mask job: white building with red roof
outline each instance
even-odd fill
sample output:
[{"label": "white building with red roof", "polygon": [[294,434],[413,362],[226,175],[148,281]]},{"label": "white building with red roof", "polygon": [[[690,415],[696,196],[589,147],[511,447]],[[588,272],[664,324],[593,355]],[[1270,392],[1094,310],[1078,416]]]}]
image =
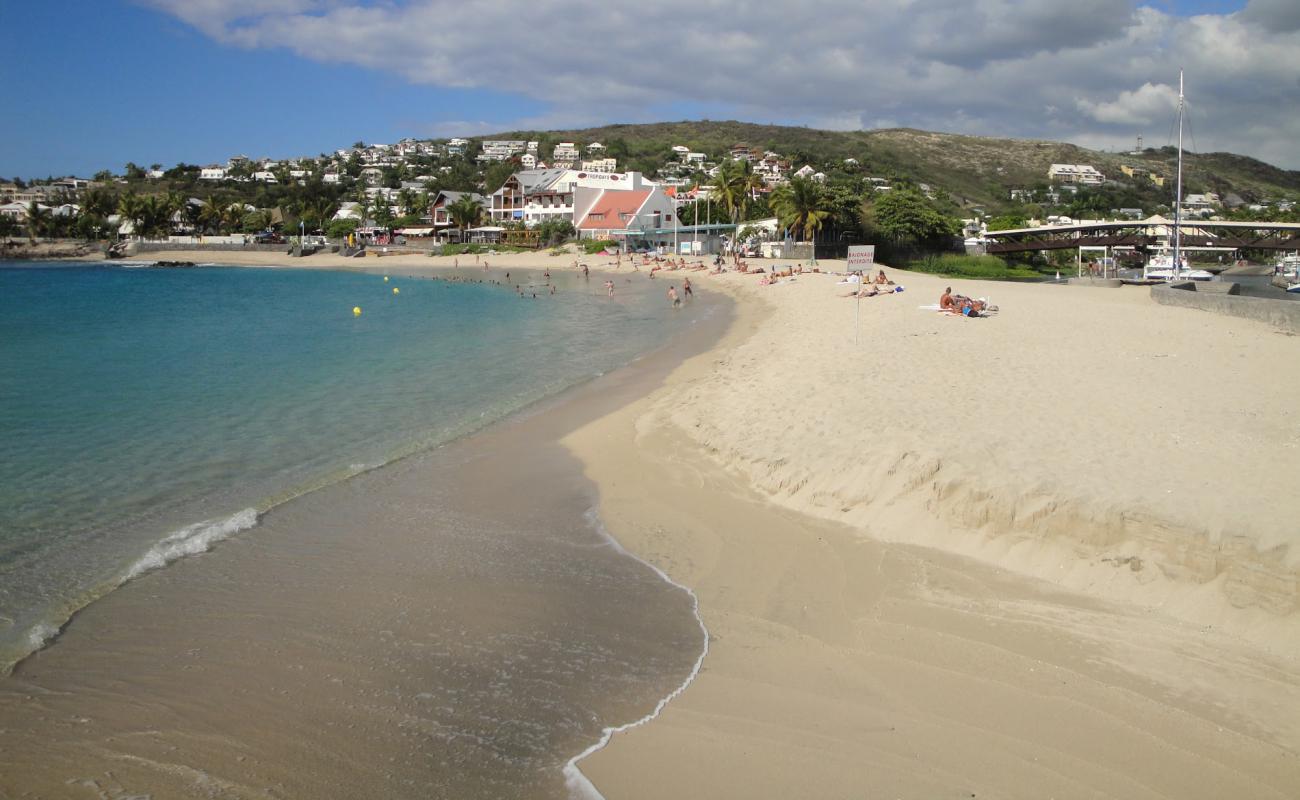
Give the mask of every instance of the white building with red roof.
[{"label": "white building with red roof", "polygon": [[[578,187],[575,191],[575,226],[580,238],[624,240],[629,238],[646,239],[657,239],[663,236],[654,232],[675,229],[680,223],[676,218],[676,205],[673,197],[660,186],[641,182],[627,188]],[[638,173],[629,173],[639,178]]]}]

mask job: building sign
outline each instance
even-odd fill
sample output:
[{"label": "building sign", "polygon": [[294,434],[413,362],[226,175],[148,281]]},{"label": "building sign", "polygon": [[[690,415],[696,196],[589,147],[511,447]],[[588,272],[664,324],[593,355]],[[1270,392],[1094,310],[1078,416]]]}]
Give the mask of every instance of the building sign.
[{"label": "building sign", "polygon": [[875,245],[855,245],[848,247],[847,266],[849,270],[861,269],[872,266],[874,262]]}]

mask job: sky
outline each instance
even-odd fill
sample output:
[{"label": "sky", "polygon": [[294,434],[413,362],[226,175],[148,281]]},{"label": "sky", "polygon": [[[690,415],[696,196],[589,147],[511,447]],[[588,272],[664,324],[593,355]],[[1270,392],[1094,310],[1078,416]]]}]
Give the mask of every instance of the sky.
[{"label": "sky", "polygon": [[1300,169],[1300,5],[1296,0],[658,0],[650,4],[611,0],[14,0],[0,0],[0,25],[9,46],[0,66],[6,110],[0,176],[45,177],[122,170],[125,164],[223,163],[232,155],[279,158],[328,152],[354,143],[690,119],[731,119],[839,130],[911,127],[941,132],[1056,140],[1104,150],[1172,144],[1176,139],[1178,69],[1186,69],[1188,149],[1246,154],[1285,168]]}]

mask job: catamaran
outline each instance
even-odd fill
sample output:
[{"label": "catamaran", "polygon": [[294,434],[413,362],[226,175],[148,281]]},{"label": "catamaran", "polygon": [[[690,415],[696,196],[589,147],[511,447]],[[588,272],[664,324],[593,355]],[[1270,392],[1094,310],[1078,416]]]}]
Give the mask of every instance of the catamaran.
[{"label": "catamaran", "polygon": [[1143,276],[1145,280],[1163,280],[1167,281],[1188,280],[1208,281],[1214,277],[1213,273],[1203,270],[1196,270],[1189,267],[1185,254],[1181,252],[1182,171],[1183,155],[1183,122],[1185,106],[1184,99],[1183,72],[1180,68],[1178,108],[1178,127],[1177,176],[1174,208],[1175,214],[1171,252],[1163,252],[1150,258],[1144,267]]}]

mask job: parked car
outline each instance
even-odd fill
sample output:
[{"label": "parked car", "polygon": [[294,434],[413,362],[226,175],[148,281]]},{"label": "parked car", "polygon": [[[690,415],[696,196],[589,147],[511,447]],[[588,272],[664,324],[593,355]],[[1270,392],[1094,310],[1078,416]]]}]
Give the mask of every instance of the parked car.
[{"label": "parked car", "polygon": [[286,239],[280,234],[272,232],[262,232],[254,235],[254,242],[260,244],[282,244],[286,243]]}]

